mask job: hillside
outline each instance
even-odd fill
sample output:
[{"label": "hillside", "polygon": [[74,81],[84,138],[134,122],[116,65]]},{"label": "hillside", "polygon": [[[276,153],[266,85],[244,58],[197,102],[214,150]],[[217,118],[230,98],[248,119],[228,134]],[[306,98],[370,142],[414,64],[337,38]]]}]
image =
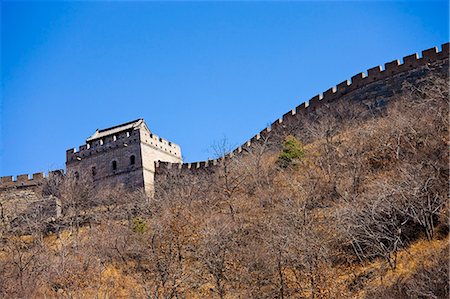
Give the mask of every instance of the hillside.
[{"label": "hillside", "polygon": [[[379,83],[367,87],[363,96],[359,92],[350,95],[363,101],[328,101],[307,115],[275,127],[238,154],[220,157],[212,167],[191,168],[161,163],[154,196],[149,197],[138,191],[95,188],[89,177],[55,176],[47,180],[40,190],[45,198],[55,198],[62,211],[59,218],[48,217],[48,206],[41,205],[9,222],[2,208],[0,232],[0,297],[11,298],[378,298],[449,298],[449,263],[448,164],[449,124],[448,61],[443,66],[425,65],[405,80]],[[215,147],[219,157],[230,152],[225,142]]]}]

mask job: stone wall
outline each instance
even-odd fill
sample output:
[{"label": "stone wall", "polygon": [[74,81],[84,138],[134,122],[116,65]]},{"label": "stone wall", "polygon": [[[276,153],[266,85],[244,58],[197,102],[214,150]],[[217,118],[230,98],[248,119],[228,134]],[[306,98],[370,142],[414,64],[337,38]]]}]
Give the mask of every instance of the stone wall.
[{"label": "stone wall", "polygon": [[178,163],[182,162],[181,155],[181,150],[179,146],[158,137],[152,134],[150,134],[145,130],[141,130],[140,135],[141,145],[140,143],[141,154],[143,158],[143,173],[145,188],[149,195],[153,192],[154,188],[155,162],[160,160],[169,162]]},{"label": "stone wall", "polygon": [[[320,111],[332,105],[348,105],[352,103],[359,103],[367,109],[374,109],[387,103],[396,95],[400,95],[403,83],[408,82],[414,85],[421,79],[431,74],[436,74],[448,78],[449,72],[449,43],[442,44],[440,52],[437,47],[422,51],[420,58],[417,53],[403,57],[403,64],[398,59],[385,64],[383,69],[382,65],[370,69],[365,73],[360,73],[354,76],[349,80],[344,81],[303,103],[285,114],[259,133],[228,154],[223,158],[228,158],[244,154],[252,149],[255,144],[261,144],[269,136],[282,136],[288,134],[299,136],[302,141],[308,141],[309,137],[304,127],[305,119],[312,119],[320,117]],[[180,163],[156,162],[156,181],[176,173],[185,172],[190,174],[195,173],[203,175],[208,168],[209,173],[220,161],[215,159],[190,163]]]},{"label": "stone wall", "polygon": [[4,189],[0,189],[0,222],[3,222],[8,225],[13,221],[22,215],[26,215],[29,208],[31,205],[42,202],[43,198],[40,191],[38,186],[25,186],[23,187],[16,187]]}]

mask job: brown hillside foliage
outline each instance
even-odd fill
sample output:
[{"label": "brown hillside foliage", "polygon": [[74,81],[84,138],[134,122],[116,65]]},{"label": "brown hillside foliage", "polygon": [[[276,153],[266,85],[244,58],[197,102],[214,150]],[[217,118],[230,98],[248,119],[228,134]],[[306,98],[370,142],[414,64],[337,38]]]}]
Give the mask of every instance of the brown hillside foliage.
[{"label": "brown hillside foliage", "polygon": [[[322,107],[315,116],[303,120],[302,131],[276,132],[244,155],[221,160],[221,165],[202,172],[175,171],[159,180],[154,198],[148,198],[142,193],[119,189],[99,190],[82,173],[78,178],[69,174],[62,180],[55,178],[44,187],[45,195],[58,198],[61,214],[57,219],[28,218],[13,226],[2,224],[0,244],[0,297],[11,298],[448,298],[448,174],[448,86],[445,80],[433,77],[413,85],[405,85],[401,94],[384,106],[370,110],[357,103],[333,103]],[[282,151],[286,158],[281,166],[278,159]],[[217,150],[223,153],[224,145]]]}]

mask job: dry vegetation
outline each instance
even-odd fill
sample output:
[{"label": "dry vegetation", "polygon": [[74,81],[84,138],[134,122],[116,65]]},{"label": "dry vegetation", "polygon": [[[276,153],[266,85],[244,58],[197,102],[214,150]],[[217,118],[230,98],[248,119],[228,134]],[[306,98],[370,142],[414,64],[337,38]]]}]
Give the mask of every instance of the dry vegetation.
[{"label": "dry vegetation", "polygon": [[302,131],[271,136],[244,156],[224,160],[214,173],[191,174],[175,173],[160,182],[154,198],[149,199],[142,193],[129,193],[121,189],[97,190],[87,176],[54,178],[44,187],[44,195],[56,198],[62,214],[56,219],[45,220],[37,215],[23,218],[14,226],[2,224],[0,255],[0,297],[11,298],[49,297],[72,298],[410,298],[449,298],[448,245],[448,86],[445,80],[434,78],[413,86],[404,86],[404,92],[388,105],[373,111],[356,105],[322,107],[315,119],[305,119]]}]

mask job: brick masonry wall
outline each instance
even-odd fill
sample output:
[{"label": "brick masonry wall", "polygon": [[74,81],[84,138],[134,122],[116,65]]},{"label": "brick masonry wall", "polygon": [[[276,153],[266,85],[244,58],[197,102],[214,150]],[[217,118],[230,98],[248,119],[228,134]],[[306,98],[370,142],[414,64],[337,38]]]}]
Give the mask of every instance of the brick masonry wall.
[{"label": "brick masonry wall", "polygon": [[159,140],[159,138],[154,136],[150,134],[145,130],[141,130],[140,134],[141,146],[140,144],[142,158],[144,157],[142,166],[143,166],[144,187],[148,194],[152,193],[154,189],[155,162],[160,160],[175,163],[182,163],[181,154],[181,150],[179,146],[175,144],[170,143],[164,140]]},{"label": "brick masonry wall", "polygon": [[24,187],[17,187],[5,189],[0,189],[0,221],[4,221],[8,223],[23,214],[25,214],[29,206],[35,203],[41,202],[43,199],[40,192],[39,188],[36,186],[28,186]]},{"label": "brick masonry wall", "polygon": [[[402,64],[398,59],[385,64],[384,69],[380,66],[369,69],[366,73],[360,73],[352,77],[351,81],[346,80],[293,109],[274,122],[268,127],[228,154],[225,158],[240,155],[249,151],[255,144],[259,144],[263,141],[265,136],[282,136],[288,134],[299,136],[302,141],[308,141],[309,137],[304,129],[305,118],[313,119],[319,117],[321,109],[327,108],[331,105],[337,103],[342,104],[359,103],[369,109],[387,104],[395,95],[400,94],[402,86],[406,81],[414,85],[420,79],[434,73],[448,78],[449,72],[449,43],[443,44],[440,52],[436,47],[422,51],[422,58],[415,54],[405,56]],[[214,170],[215,166],[221,163],[217,160],[210,160],[190,163],[176,163],[156,162],[155,185],[160,181],[185,173],[190,175],[197,173],[201,176]]]}]

